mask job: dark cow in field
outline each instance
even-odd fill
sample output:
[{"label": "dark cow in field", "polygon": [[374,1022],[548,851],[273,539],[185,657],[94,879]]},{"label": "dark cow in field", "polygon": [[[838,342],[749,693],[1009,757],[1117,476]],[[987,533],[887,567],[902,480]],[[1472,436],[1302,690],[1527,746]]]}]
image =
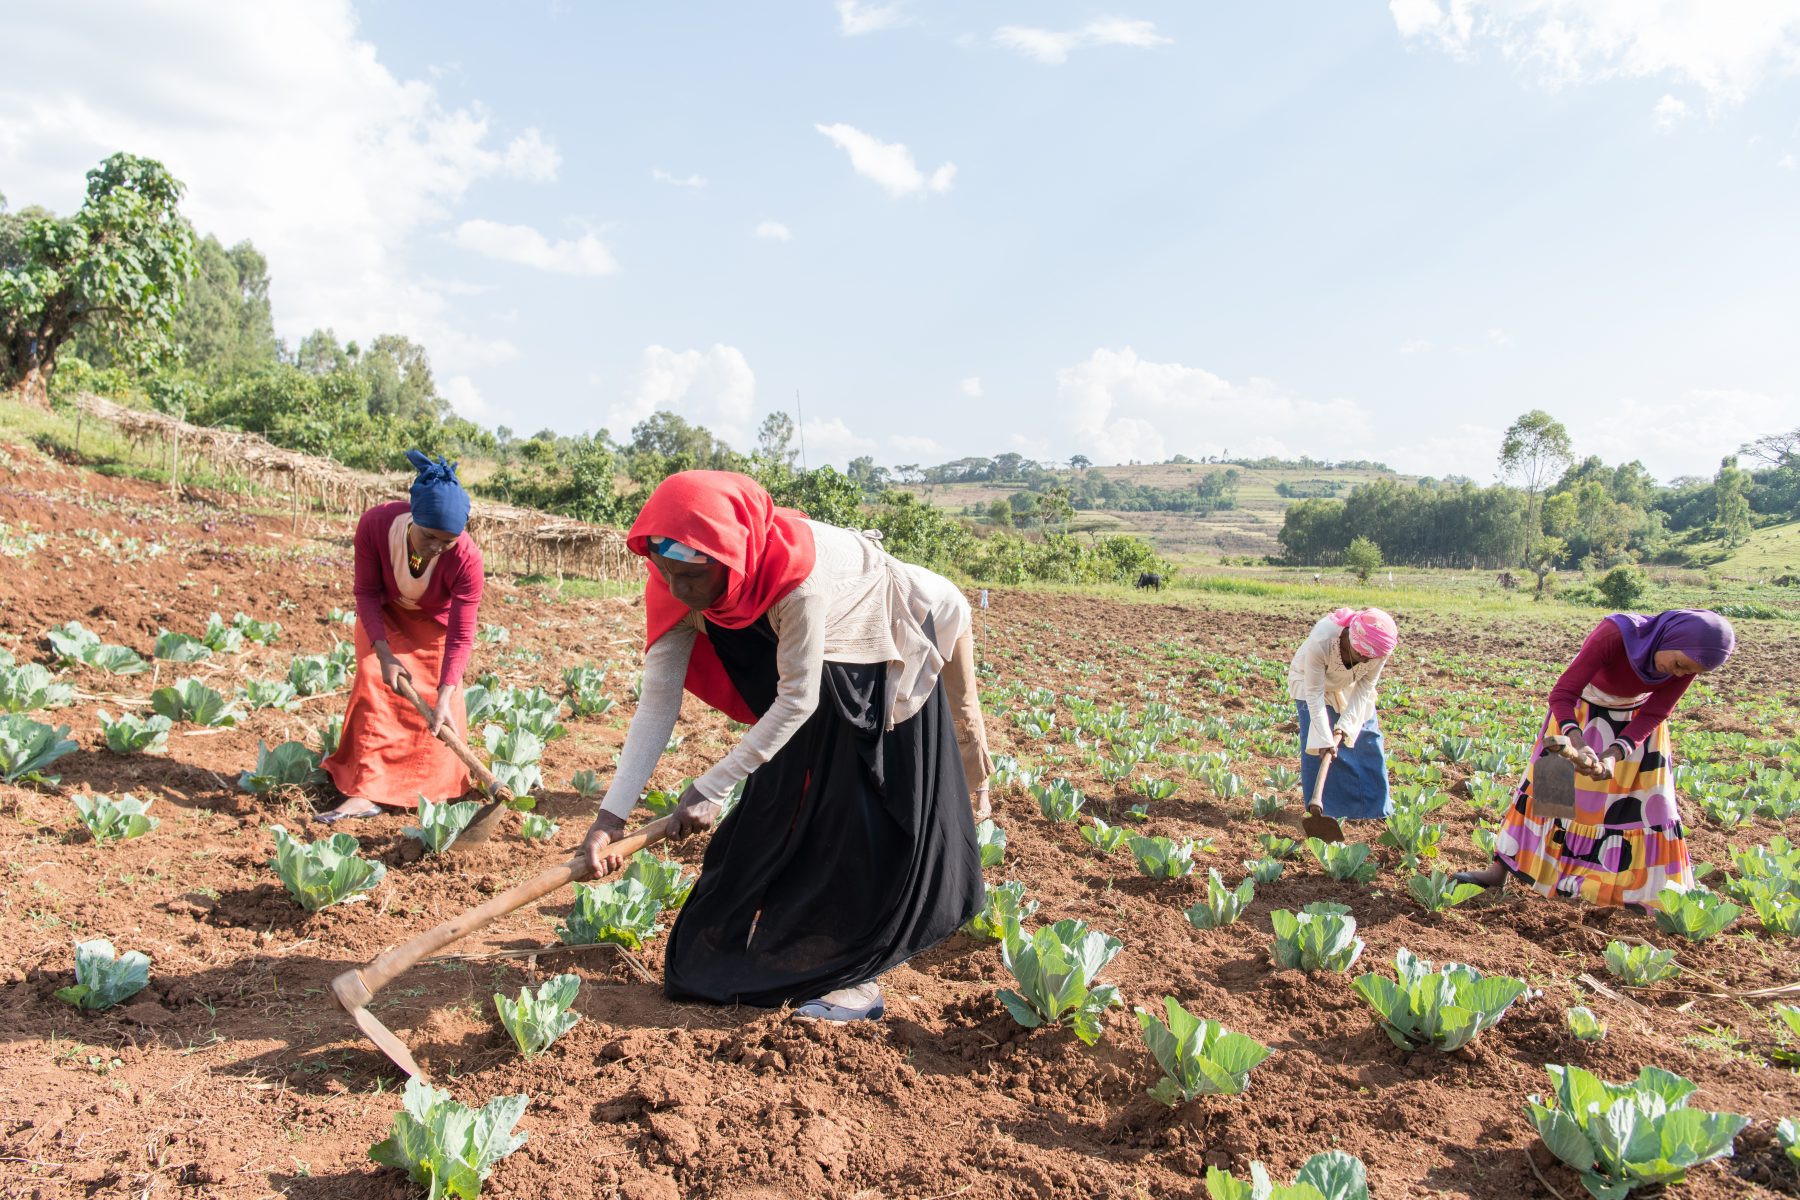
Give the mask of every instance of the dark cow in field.
[{"label": "dark cow in field", "polygon": [[1160,573],[1148,572],[1143,572],[1138,576],[1135,586],[1142,590],[1155,590],[1160,591],[1164,582],[1163,577]]}]

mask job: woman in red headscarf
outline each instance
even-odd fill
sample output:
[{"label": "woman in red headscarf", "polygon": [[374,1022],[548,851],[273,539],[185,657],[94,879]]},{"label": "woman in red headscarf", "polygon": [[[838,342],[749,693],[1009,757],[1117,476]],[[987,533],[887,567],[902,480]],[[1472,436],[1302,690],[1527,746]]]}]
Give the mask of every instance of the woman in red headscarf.
[{"label": "woman in red headscarf", "polygon": [[[969,604],[953,584],[928,570],[896,561],[863,535],[813,522],[797,511],[777,507],[755,480],[729,472],[689,471],[669,477],[656,489],[629,533],[628,546],[648,559],[646,650],[642,694],[611,786],[583,847],[597,871],[617,867],[605,847],[619,836],[673,730],[684,689],[750,727],[735,748],[687,789],[676,811],[681,834],[717,824],[697,883],[668,936],[664,987],[671,997],[766,1006],[797,1004],[799,1014],[838,1021],[881,1016],[884,1008],[876,976],[953,933],[982,905],[984,892],[969,803],[991,772],[975,692]],[[724,799],[741,782],[742,800],[720,821]]]}]

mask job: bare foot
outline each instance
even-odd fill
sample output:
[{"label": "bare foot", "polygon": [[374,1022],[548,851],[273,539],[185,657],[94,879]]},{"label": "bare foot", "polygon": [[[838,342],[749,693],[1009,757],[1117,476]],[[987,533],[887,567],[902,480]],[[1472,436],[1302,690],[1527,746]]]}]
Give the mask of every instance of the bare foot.
[{"label": "bare foot", "polygon": [[314,814],[312,819],[324,823],[332,823],[346,819],[376,816],[381,814],[381,807],[364,797],[353,796],[347,798],[335,808]]},{"label": "bare foot", "polygon": [[1483,869],[1457,872],[1453,878],[1456,883],[1471,883],[1484,888],[1490,888],[1499,884],[1505,879],[1506,868],[1496,860]]}]

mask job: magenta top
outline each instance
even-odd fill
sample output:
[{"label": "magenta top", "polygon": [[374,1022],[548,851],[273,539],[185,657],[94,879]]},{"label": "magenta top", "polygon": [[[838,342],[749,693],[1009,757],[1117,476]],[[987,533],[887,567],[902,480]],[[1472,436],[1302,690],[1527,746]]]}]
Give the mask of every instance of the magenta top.
[{"label": "magenta top", "polygon": [[[417,599],[417,611],[446,627],[447,635],[439,672],[439,687],[459,685],[470,657],[476,634],[478,609],[484,588],[483,556],[466,530],[435,560],[424,593]],[[400,596],[395,565],[390,554],[390,530],[396,518],[411,511],[407,500],[376,505],[360,517],[354,539],[354,590],[357,618],[372,642],[384,640],[387,634],[383,606],[391,601],[398,606]]]},{"label": "magenta top", "polygon": [[1560,728],[1575,723],[1575,705],[1588,684],[1616,698],[1650,694],[1620,736],[1634,748],[1666,720],[1692,681],[1693,676],[1673,676],[1654,684],[1643,679],[1631,663],[1618,625],[1610,618],[1602,621],[1588,636],[1581,649],[1549,694],[1549,708]]}]

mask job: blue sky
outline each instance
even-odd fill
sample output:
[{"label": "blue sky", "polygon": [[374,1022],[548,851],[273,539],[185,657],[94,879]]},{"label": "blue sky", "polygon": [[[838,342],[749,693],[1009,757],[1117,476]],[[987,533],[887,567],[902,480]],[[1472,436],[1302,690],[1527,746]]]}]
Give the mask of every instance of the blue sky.
[{"label": "blue sky", "polygon": [[1710,470],[1743,440],[1800,423],[1800,0],[1416,0],[1238,5],[1035,3],[471,4],[413,2],[129,5],[71,2],[6,14],[9,28],[34,27],[34,53],[0,84],[0,188],[11,203],[77,204],[83,171],[114,148],[162,157],[190,187],[187,209],[201,228],[269,252],[279,330],[292,341],[317,324],[357,338],[396,328],[427,345],[445,393],[468,415],[519,430],[612,431],[667,406],[747,446],[756,422],[800,393],[813,462],[867,453],[888,464],[1003,452],[1112,461],[1231,452],[1379,458],[1407,470],[1490,479],[1501,429],[1522,410],[1542,406],[1568,422],[1580,452],[1641,459],[1660,477]]}]

